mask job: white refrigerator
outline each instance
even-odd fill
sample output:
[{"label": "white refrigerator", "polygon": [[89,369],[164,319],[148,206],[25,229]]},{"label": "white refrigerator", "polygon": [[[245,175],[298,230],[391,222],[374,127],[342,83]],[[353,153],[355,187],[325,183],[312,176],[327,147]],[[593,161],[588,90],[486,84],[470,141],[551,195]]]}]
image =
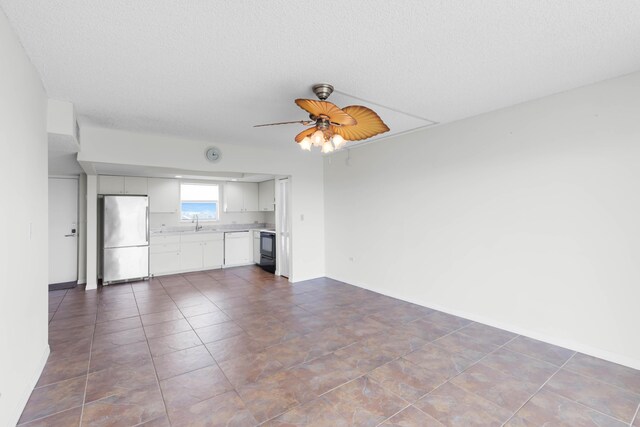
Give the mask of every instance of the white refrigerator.
[{"label": "white refrigerator", "polygon": [[149,209],[148,196],[104,196],[103,211],[103,284],[131,280],[148,278],[149,274]]}]

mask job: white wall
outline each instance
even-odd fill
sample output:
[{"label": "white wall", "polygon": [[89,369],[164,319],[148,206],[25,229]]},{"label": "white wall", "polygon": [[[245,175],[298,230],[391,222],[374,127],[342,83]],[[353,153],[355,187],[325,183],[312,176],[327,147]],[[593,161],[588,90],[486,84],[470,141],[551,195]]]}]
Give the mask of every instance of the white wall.
[{"label": "white wall", "polygon": [[[87,126],[82,126],[80,135],[81,147],[77,160],[90,171],[94,162],[159,167],[195,171],[241,172],[274,175],[292,176],[293,219],[292,224],[292,273],[290,278],[293,282],[324,276],[324,226],[323,165],[322,158],[316,153],[303,152],[293,141],[278,151],[208,141],[194,140],[164,135],[138,133]],[[214,164],[207,161],[204,155],[206,148],[213,145],[217,146],[222,152],[221,160]],[[89,265],[93,258],[88,255],[87,282],[89,286],[94,268]],[[89,222],[92,216],[88,209],[88,238],[93,227]],[[92,243],[88,240],[88,248]]]},{"label": "white wall", "polygon": [[71,102],[53,99],[48,99],[47,118],[47,133],[64,135],[70,137],[76,135],[76,119],[74,107]]},{"label": "white wall", "polygon": [[78,284],[86,284],[86,266],[87,244],[87,205],[86,201],[87,187],[87,177],[84,173],[79,176],[78,214]]},{"label": "white wall", "polygon": [[47,340],[48,237],[47,204],[47,140],[46,127],[47,99],[39,77],[12,30],[4,14],[0,9],[0,139],[3,154],[0,158],[0,181],[2,185],[2,205],[0,223],[12,225],[3,229],[0,250],[0,285],[2,292],[0,299],[0,426],[14,426],[40,374],[49,352]]},{"label": "white wall", "polygon": [[[200,221],[200,225],[216,227],[215,225],[245,224],[262,223],[266,222],[266,216],[264,212],[242,212],[226,213],[220,208],[219,215],[219,221]],[[152,229],[164,226],[171,227],[189,227],[193,225],[190,221],[181,221],[178,213],[173,214],[159,213],[150,213],[150,226]],[[223,182],[219,184],[223,187]]]},{"label": "white wall", "polygon": [[326,269],[328,276],[384,293],[640,368],[640,179],[640,73],[446,125],[353,149],[349,166],[344,151],[325,159]]}]

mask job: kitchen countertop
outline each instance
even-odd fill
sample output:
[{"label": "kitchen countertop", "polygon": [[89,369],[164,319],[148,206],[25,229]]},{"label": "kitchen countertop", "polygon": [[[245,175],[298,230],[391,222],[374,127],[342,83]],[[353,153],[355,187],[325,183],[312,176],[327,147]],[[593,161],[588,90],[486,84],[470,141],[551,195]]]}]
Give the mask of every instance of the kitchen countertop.
[{"label": "kitchen countertop", "polygon": [[239,232],[256,231],[275,233],[275,230],[271,229],[259,228],[233,229],[205,229],[207,228],[196,231],[193,229],[182,230],[166,231],[151,231],[150,234],[152,236],[174,236],[179,235],[202,234],[225,233]]},{"label": "kitchen countertop", "polygon": [[154,231],[150,232],[150,236],[172,236],[177,235],[200,234],[211,234],[215,233],[236,232],[245,232],[251,229],[235,229],[231,230],[217,229],[202,229],[198,231],[192,230],[170,231]]}]

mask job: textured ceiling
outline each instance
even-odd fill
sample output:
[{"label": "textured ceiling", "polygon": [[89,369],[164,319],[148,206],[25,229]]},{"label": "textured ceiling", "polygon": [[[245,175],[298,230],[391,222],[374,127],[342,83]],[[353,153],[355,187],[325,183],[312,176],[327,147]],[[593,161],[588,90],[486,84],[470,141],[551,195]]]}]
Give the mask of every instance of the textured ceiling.
[{"label": "textured ceiling", "polygon": [[293,103],[295,97],[313,97],[309,86],[322,80],[332,83],[340,92],[423,118],[444,123],[635,71],[640,69],[640,1],[447,1],[329,0],[311,4],[293,0],[252,1],[102,0],[0,0],[1,4],[42,78],[50,97],[73,101],[82,122],[133,130],[161,132],[227,142],[279,146],[291,143],[299,128],[294,125],[277,129],[252,129],[252,124],[307,118]]}]

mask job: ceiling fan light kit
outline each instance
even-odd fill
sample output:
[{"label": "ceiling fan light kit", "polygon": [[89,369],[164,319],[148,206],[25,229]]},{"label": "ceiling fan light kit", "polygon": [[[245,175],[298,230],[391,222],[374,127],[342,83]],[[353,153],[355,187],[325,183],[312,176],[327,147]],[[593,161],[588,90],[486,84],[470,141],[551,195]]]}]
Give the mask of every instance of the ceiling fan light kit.
[{"label": "ceiling fan light kit", "polygon": [[318,83],[311,88],[320,101],[308,99],[296,99],[294,103],[309,113],[310,121],[304,120],[257,125],[255,127],[297,123],[307,126],[312,124],[314,125],[296,135],[295,140],[303,150],[310,151],[312,147],[320,147],[322,153],[328,153],[342,148],[350,141],[357,141],[367,139],[390,130],[389,128],[374,111],[366,107],[357,105],[345,107],[341,109],[326,100],[334,90],[332,85],[325,83]]}]

